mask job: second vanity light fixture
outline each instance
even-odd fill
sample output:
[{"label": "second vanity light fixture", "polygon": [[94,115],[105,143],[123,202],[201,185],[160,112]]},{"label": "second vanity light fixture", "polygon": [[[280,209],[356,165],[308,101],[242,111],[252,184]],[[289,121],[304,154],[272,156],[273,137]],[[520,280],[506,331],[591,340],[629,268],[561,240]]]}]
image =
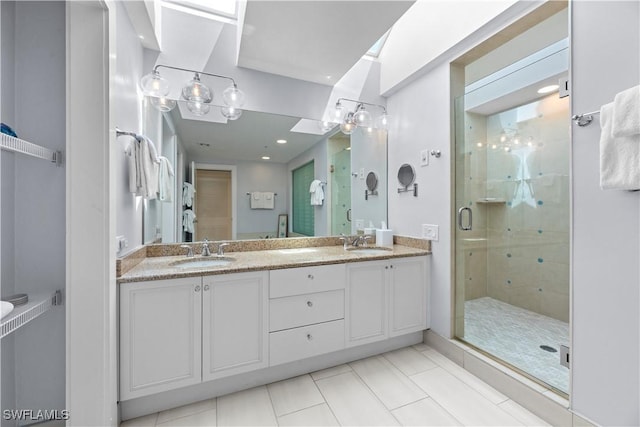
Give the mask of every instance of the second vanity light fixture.
[{"label": "second vanity light fixture", "polygon": [[[383,105],[368,103],[363,101],[344,98],[339,98],[336,103],[335,107],[329,112],[329,121],[322,122],[322,129],[326,131],[330,130],[336,123],[340,123],[340,129],[344,134],[349,135],[358,127],[370,129],[376,128],[386,130],[388,127],[388,118],[386,109]],[[365,107],[370,106],[378,108],[382,110],[382,114],[374,120],[371,114]],[[352,111],[347,110],[343,105],[343,101],[355,103],[355,109]]]},{"label": "second vanity light fixture", "polygon": [[177,101],[166,97],[171,89],[168,80],[161,76],[158,69],[165,68],[193,73],[193,78],[185,84],[181,91],[181,96],[186,102],[187,108],[194,114],[200,116],[207,114],[210,110],[210,105],[213,99],[213,91],[201,81],[201,75],[229,79],[232,83],[222,94],[224,106],[220,107],[222,115],[229,120],[237,120],[243,112],[240,108],[244,105],[245,95],[237,86],[235,80],[231,77],[159,64],[154,67],[152,72],[142,77],[140,84],[144,94],[151,97],[151,103],[160,111],[166,112],[175,108]]}]

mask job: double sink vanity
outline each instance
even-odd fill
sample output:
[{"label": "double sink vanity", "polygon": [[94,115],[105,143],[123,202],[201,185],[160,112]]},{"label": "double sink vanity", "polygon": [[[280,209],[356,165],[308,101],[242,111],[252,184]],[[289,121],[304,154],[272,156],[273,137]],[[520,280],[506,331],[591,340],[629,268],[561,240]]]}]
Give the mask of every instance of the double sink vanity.
[{"label": "double sink vanity", "polygon": [[330,365],[329,359],[337,364],[407,344],[409,339],[417,342],[422,331],[428,328],[429,266],[430,242],[419,239],[395,236],[393,248],[344,246],[337,237],[274,239],[230,242],[223,255],[201,256],[201,243],[190,244],[195,255],[187,258],[185,248],[178,244],[148,245],[118,261],[120,354],[120,402],[126,404],[123,419],[250,386],[296,375]]}]

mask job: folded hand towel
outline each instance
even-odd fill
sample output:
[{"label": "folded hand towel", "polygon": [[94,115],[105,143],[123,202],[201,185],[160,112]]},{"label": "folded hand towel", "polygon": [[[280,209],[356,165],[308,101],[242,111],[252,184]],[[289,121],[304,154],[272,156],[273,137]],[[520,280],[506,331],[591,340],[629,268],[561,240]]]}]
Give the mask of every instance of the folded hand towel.
[{"label": "folded hand towel", "polygon": [[617,138],[640,134],[640,86],[636,86],[619,93],[615,96],[614,102],[612,126],[612,137]]},{"label": "folded hand towel", "polygon": [[275,201],[274,194],[273,192],[263,192],[262,195],[263,195],[262,200],[262,208],[265,209],[274,209],[274,205]]},{"label": "folded hand towel", "polygon": [[310,200],[310,204],[316,206],[322,205],[324,198],[324,192],[322,186],[322,182],[319,180],[313,180],[310,185],[309,191],[311,194]]},{"label": "folded hand towel", "polygon": [[640,189],[640,135],[629,136],[617,138],[614,138],[611,133],[613,108],[613,102],[602,106],[600,113],[601,132],[600,143],[600,184],[602,189],[614,189],[633,190]]},{"label": "folded hand towel", "polygon": [[196,217],[194,213],[191,209],[188,209],[183,211],[183,227],[185,231],[190,233],[194,233],[194,225],[195,219]]},{"label": "folded hand towel", "polygon": [[170,162],[166,157],[160,156],[159,181],[158,185],[159,189],[158,193],[160,201],[171,202],[173,198],[173,180],[170,178],[174,176],[174,172]]},{"label": "folded hand towel", "polygon": [[262,209],[263,205],[263,196],[261,192],[260,192],[255,191],[251,193],[250,200],[250,208],[253,209]]},{"label": "folded hand towel", "polygon": [[193,200],[195,192],[196,192],[194,187],[191,183],[185,182],[183,184],[183,205],[190,207],[193,205]]}]

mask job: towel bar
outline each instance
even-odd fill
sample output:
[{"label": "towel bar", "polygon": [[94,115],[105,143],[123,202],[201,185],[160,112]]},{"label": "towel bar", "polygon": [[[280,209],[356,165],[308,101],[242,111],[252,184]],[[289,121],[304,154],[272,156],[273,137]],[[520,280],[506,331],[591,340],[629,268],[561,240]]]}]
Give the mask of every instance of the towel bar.
[{"label": "towel bar", "polygon": [[600,114],[600,111],[594,111],[589,113],[577,114],[572,116],[572,120],[575,121],[578,126],[583,127],[588,125],[592,122],[594,118],[593,116],[597,114]]}]

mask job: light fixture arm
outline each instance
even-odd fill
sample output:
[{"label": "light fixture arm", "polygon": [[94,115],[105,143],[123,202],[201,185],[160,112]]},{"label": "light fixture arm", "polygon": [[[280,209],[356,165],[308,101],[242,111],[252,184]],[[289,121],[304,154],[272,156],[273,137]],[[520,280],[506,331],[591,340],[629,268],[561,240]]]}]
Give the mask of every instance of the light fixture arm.
[{"label": "light fixture arm", "polygon": [[153,69],[153,73],[157,73],[158,68],[165,68],[177,70],[182,71],[190,72],[201,75],[206,75],[230,80],[235,88],[237,88],[237,85],[234,79],[230,77],[206,72],[193,70],[172,66],[165,65],[161,64],[157,64]]},{"label": "light fixture arm", "polygon": [[383,113],[387,115],[386,107],[382,105],[365,102],[360,100],[356,100],[345,98],[338,98],[336,105],[341,105],[341,101],[346,101],[353,102],[357,104],[356,108],[362,105],[366,105],[378,107],[378,108],[382,109]]}]

